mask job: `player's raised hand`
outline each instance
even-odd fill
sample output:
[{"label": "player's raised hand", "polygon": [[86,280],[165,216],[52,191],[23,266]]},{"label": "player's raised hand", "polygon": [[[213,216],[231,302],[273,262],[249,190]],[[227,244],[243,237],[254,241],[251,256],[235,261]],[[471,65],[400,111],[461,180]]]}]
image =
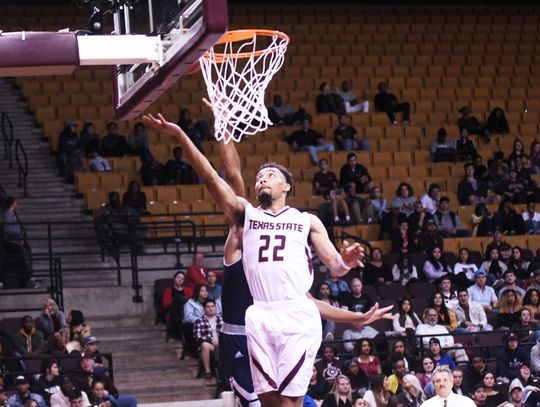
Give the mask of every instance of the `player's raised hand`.
[{"label": "player's raised hand", "polygon": [[393,315],[391,313],[392,305],[388,306],[384,308],[380,308],[377,302],[370,310],[362,315],[363,319],[362,322],[365,326],[380,319],[384,319],[391,320],[393,319]]},{"label": "player's raised hand", "polygon": [[349,267],[353,268],[359,266],[364,267],[363,261],[364,255],[364,248],[360,244],[356,242],[352,244],[345,240],[344,239],[342,248],[340,249],[340,253],[342,257],[344,263]]},{"label": "player's raised hand", "polygon": [[168,134],[175,136],[182,132],[181,128],[177,125],[173,123],[168,121],[160,114],[157,115],[157,118],[151,114],[143,115],[143,119],[147,125],[159,131],[162,131]]}]

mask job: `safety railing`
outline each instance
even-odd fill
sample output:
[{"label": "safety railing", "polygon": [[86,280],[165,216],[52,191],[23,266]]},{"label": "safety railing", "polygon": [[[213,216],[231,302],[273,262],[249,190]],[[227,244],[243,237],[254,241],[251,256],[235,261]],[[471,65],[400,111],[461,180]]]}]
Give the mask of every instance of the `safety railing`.
[{"label": "safety railing", "polygon": [[6,112],[2,112],[0,120],[0,128],[3,135],[4,153],[4,159],[8,161],[8,168],[11,169],[13,168],[12,161],[12,148],[14,140],[14,136],[13,125],[9,117]]},{"label": "safety railing", "polygon": [[16,160],[18,169],[18,187],[23,189],[23,196],[28,198],[27,180],[29,171],[28,166],[28,157],[25,149],[21,141],[18,138],[15,143]]}]

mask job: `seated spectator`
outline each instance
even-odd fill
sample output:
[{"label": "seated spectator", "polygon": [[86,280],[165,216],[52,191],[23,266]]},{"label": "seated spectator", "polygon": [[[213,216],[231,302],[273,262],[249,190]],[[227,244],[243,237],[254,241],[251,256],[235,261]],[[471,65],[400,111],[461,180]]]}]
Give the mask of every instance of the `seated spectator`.
[{"label": "seated spectator", "polygon": [[476,117],[472,115],[471,109],[467,106],[463,106],[459,111],[463,116],[459,119],[458,118],[457,124],[461,132],[462,129],[466,129],[470,135],[471,134],[478,135],[485,140],[486,143],[490,141],[489,133],[479,121]]},{"label": "seated spectator", "polygon": [[164,289],[162,300],[162,307],[166,314],[166,320],[171,331],[177,331],[181,325],[183,320],[183,314],[184,306],[189,299],[193,297],[193,291],[185,286],[185,273],[181,271],[177,271],[174,275],[173,280],[173,285]]},{"label": "seated spectator", "polygon": [[221,285],[217,283],[217,279],[216,272],[213,270],[209,270],[206,274],[208,295],[208,298],[213,300],[216,301],[220,301],[221,297],[222,290],[222,286]]},{"label": "seated spectator", "polygon": [[193,297],[186,302],[184,306],[183,312],[182,331],[185,339],[184,344],[185,350],[191,353],[198,349],[198,345],[193,335],[193,328],[195,321],[204,315],[204,304],[208,298],[208,291],[206,285],[197,285],[194,290]]},{"label": "seated spectator", "polygon": [[343,100],[340,96],[338,88],[335,86],[331,89],[329,83],[323,82],[319,88],[320,93],[316,99],[316,107],[317,113],[332,113],[341,114],[345,113],[345,108]]},{"label": "seated spectator", "polygon": [[196,341],[199,346],[199,354],[204,370],[204,378],[207,379],[211,378],[212,374],[210,363],[212,353],[217,353],[219,345],[219,334],[222,328],[222,323],[221,316],[217,314],[216,305],[215,301],[209,298],[204,303],[204,315],[196,320],[193,327],[193,334]]},{"label": "seated spectator", "polygon": [[342,375],[338,375],[335,380],[328,394],[325,396],[321,407],[333,407],[348,406],[352,406],[352,396],[350,379],[346,376]]},{"label": "seated spectator", "polygon": [[330,171],[329,166],[328,160],[324,159],[320,159],[318,164],[320,171],[316,172],[313,177],[312,181],[313,189],[313,193],[316,195],[324,195],[325,192],[332,190],[336,190],[338,187],[338,180],[334,172]]},{"label": "seated spectator", "polygon": [[122,201],[123,206],[131,208],[134,211],[140,216],[141,216],[147,213],[147,201],[146,194],[142,191],[140,186],[137,181],[131,181],[126,192],[124,193]]},{"label": "seated spectator", "polygon": [[436,337],[432,337],[434,338],[429,339],[429,353],[431,357],[435,362],[437,367],[438,366],[446,368],[453,370],[457,367],[451,357],[442,350],[440,341]]},{"label": "seated spectator", "polygon": [[70,403],[69,398],[70,393],[75,390],[80,393],[75,394],[81,398],[82,398],[82,406],[89,406],[91,405],[87,395],[84,391],[77,390],[74,385],[70,377],[64,374],[60,381],[60,391],[57,392],[51,395],[50,402],[50,407],[70,407]]},{"label": "seated spectator", "polygon": [[435,246],[424,263],[423,268],[423,272],[426,278],[429,282],[433,282],[442,277],[447,276],[448,274],[450,278],[454,275],[449,275],[451,270],[442,256],[442,250],[439,246]]},{"label": "seated spectator", "polygon": [[469,362],[464,370],[463,376],[464,386],[466,392],[472,391],[477,384],[481,383],[484,376],[489,371],[483,357],[480,353],[475,353]]},{"label": "seated spectator", "polygon": [[445,304],[447,308],[453,309],[456,304],[457,304],[458,300],[457,296],[457,292],[452,286],[452,281],[449,276],[444,276],[439,281],[439,292],[442,296]]},{"label": "seated spectator", "polygon": [[93,172],[110,172],[112,171],[112,167],[107,159],[101,156],[98,151],[94,151],[89,154],[90,162],[90,170]]},{"label": "seated spectator", "polygon": [[425,228],[418,235],[418,250],[423,252],[429,255],[433,251],[435,247],[439,247],[441,251],[443,250],[444,238],[442,234],[438,229],[434,219],[428,219],[425,223]]},{"label": "seated spectator", "polygon": [[411,303],[409,299],[400,300],[398,307],[398,312],[393,315],[393,327],[394,333],[403,336],[414,335],[416,329],[418,325],[422,323],[420,319],[416,313],[412,310]]},{"label": "seated spectator", "polygon": [[474,279],[474,284],[467,289],[469,296],[470,300],[475,302],[480,303],[484,310],[485,311],[489,312],[494,310],[497,304],[497,297],[493,288],[487,285],[487,273],[484,269],[480,268],[475,272]]},{"label": "seated spectator", "polygon": [[341,375],[343,366],[339,358],[336,357],[336,352],[334,348],[330,345],[323,345],[321,358],[314,366],[319,374],[322,375],[323,379],[327,385],[332,385],[337,377]]},{"label": "seated spectator", "polygon": [[74,172],[83,171],[82,162],[81,160],[83,155],[80,139],[76,132],[76,124],[68,121],[64,123],[64,128],[60,134],[58,141],[57,162],[60,176],[63,177],[65,176],[68,182],[73,182],[74,178]]},{"label": "seated spectator", "polygon": [[472,237],[484,237],[492,234],[493,226],[493,215],[489,211],[486,205],[482,203],[475,205],[474,211],[471,217],[471,222],[473,226]]},{"label": "seated spectator", "polygon": [[[319,286],[316,297],[318,300],[326,303],[334,307],[340,307],[338,300],[334,297],[331,294],[330,286],[326,283],[322,282]],[[322,319],[323,333],[322,335],[323,339],[330,340],[334,338],[335,322],[330,320]]]},{"label": "seated spectator", "polygon": [[187,185],[196,184],[199,182],[197,176],[190,165],[182,159],[183,157],[183,149],[177,146],[172,151],[173,155],[173,159],[167,161],[165,165],[166,181],[167,184]]},{"label": "seated spectator", "polygon": [[506,401],[506,396],[505,398],[504,392],[498,390],[495,386],[496,383],[494,373],[490,372],[486,372],[483,377],[482,383],[485,386],[487,397],[486,401],[488,404],[498,406]]},{"label": "seated spectator", "polygon": [[502,240],[503,235],[501,227],[495,227],[493,234],[493,241],[487,245],[485,252],[485,257],[489,259],[488,255],[491,254],[493,248],[499,249],[499,254],[502,261],[504,262],[508,262],[512,254],[512,247],[507,243]]},{"label": "seated spectator", "polygon": [[99,342],[95,336],[88,336],[83,338],[83,346],[82,350],[85,355],[89,355],[94,361],[94,367],[95,365],[94,371],[97,373],[105,373],[106,369],[103,362],[103,358],[97,347]]},{"label": "seated spectator", "polygon": [[32,393],[38,394],[44,399],[46,404],[50,406],[50,400],[52,395],[60,391],[60,379],[59,375],[60,370],[57,361],[52,359],[42,359],[41,368],[41,374],[37,380],[36,379],[30,389]]},{"label": "seated spectator", "polygon": [[457,159],[460,161],[472,161],[478,154],[474,143],[469,137],[468,131],[465,128],[460,131],[460,135],[459,139],[455,143],[455,147],[457,155]]},{"label": "seated spectator", "polygon": [[531,315],[531,321],[537,323],[538,323],[538,315],[540,315],[540,292],[538,289],[529,287],[527,290],[525,295],[523,299],[523,307],[529,310]]},{"label": "seated spectator", "polygon": [[510,132],[508,123],[503,110],[499,107],[495,107],[490,113],[487,119],[486,124],[486,130],[491,134],[506,135]]},{"label": "seated spectator", "polygon": [[[332,275],[329,271],[328,277],[324,282],[328,284],[330,288],[332,296],[338,299],[341,304],[343,304],[343,301],[341,295],[345,293],[349,293],[350,291],[349,287],[346,281],[337,277],[338,276]],[[351,282],[352,285],[352,279]]]},{"label": "seated spectator", "polygon": [[105,388],[105,384],[99,380],[95,380],[91,383],[90,394],[89,392],[91,405],[96,406],[103,406],[108,407],[106,406],[114,407],[118,406],[115,399],[110,395],[107,392]]},{"label": "seated spectator", "polygon": [[105,157],[121,157],[129,155],[130,151],[130,148],[124,136],[119,134],[118,135],[117,126],[115,122],[109,122],[107,125],[107,129],[108,133],[101,141],[101,145],[100,154]]},{"label": "seated spectator", "polygon": [[145,150],[149,148],[149,137],[145,126],[143,122],[137,122],[134,126],[133,132],[129,135],[127,141],[133,155],[140,155],[144,149]]},{"label": "seated spectator", "polygon": [[[351,327],[347,329],[343,332],[342,340],[352,340],[349,342],[344,342],[343,346],[346,352],[353,352],[353,348],[356,348],[355,342],[362,339],[362,342],[368,339],[373,339],[379,335],[379,332],[371,326],[364,325],[360,323],[353,322]],[[359,360],[360,366],[362,369],[362,358],[360,355]],[[370,376],[369,372],[365,371],[367,375]],[[380,333],[383,335],[385,333]]]},{"label": "seated spectator", "polygon": [[535,203],[533,202],[528,202],[526,210],[522,213],[522,217],[525,224],[525,232],[528,234],[540,234],[540,212],[536,212]]},{"label": "seated spectator", "polygon": [[206,278],[208,269],[205,266],[205,261],[204,254],[200,252],[194,252],[192,259],[192,265],[189,266],[187,270],[186,275],[185,287],[193,292],[196,285],[205,285],[208,283]]},{"label": "seated spectator", "polygon": [[403,378],[403,392],[399,393],[397,398],[397,402],[404,406],[419,406],[427,399],[419,380],[415,375],[411,374],[406,374]]},{"label": "seated spectator", "polygon": [[304,119],[306,115],[305,109],[302,108],[296,111],[290,106],[284,103],[280,95],[274,95],[273,100],[273,104],[268,107],[268,113],[270,119],[274,125],[288,125],[286,126],[296,125],[300,124]]},{"label": "seated spectator", "polygon": [[470,259],[470,251],[465,247],[460,247],[458,259],[454,267],[453,272],[456,277],[463,273],[464,277],[463,281],[467,282],[467,287],[474,280],[476,271],[479,269]]},{"label": "seated spectator", "polygon": [[[499,206],[499,211],[495,214],[494,218],[494,222],[501,230],[503,234],[512,235],[520,235],[525,234],[525,224],[522,216],[515,211],[511,202],[507,200],[503,200]],[[509,257],[504,260],[508,262]]]},{"label": "seated spectator", "polygon": [[441,197],[439,184],[435,183],[430,184],[428,191],[420,198],[422,203],[425,210],[431,214],[434,215],[438,209],[439,201]]},{"label": "seated spectator", "polygon": [[96,132],[92,122],[85,123],[81,132],[79,136],[81,149],[85,157],[90,157],[91,153],[99,151],[100,147],[100,136]]},{"label": "seated spectator", "polygon": [[369,200],[365,200],[355,191],[355,187],[350,184],[345,187],[345,198],[344,198],[346,205],[347,205],[351,223],[356,224],[368,224],[370,220],[373,216]]},{"label": "seated spectator", "polygon": [[47,340],[49,336],[61,331],[63,328],[67,327],[66,319],[64,314],[58,307],[55,301],[51,298],[46,300],[46,301],[43,307],[42,313],[36,318],[35,323],[35,328],[43,334],[45,341]]},{"label": "seated spectator", "polygon": [[391,283],[393,279],[392,271],[389,265],[385,264],[382,260],[382,250],[376,247],[371,249],[371,260],[365,264],[365,268],[363,274],[363,283],[370,285],[377,285]]},{"label": "seated spectator", "polygon": [[525,151],[524,145],[522,141],[521,140],[516,138],[513,143],[513,146],[512,151],[509,155],[507,161],[510,163],[514,162],[517,158],[525,158],[527,157]]},{"label": "seated spectator", "polygon": [[350,125],[348,117],[346,114],[340,114],[339,117],[339,125],[334,131],[334,142],[337,149],[345,151],[349,151],[354,150],[354,151],[367,150],[369,149],[369,145],[367,139],[360,139],[360,138],[355,128]]},{"label": "seated spectator", "polygon": [[444,326],[449,332],[454,332],[458,325],[457,316],[453,309],[447,307],[444,298],[441,293],[437,292],[429,299],[428,303],[428,307],[436,310],[438,314],[438,319],[437,323]]},{"label": "seated spectator", "polygon": [[488,187],[491,189],[500,182],[506,178],[508,171],[508,166],[504,159],[504,153],[501,151],[497,151],[494,155],[493,160],[488,161],[488,170],[486,175],[484,178],[488,183]]},{"label": "seated spectator", "polygon": [[386,113],[389,119],[392,124],[398,124],[394,113],[399,112],[403,112],[402,121],[403,124],[408,125],[410,122],[410,103],[406,102],[399,103],[395,95],[387,92],[387,84],[384,82],[380,82],[378,85],[378,89],[379,93],[375,95],[374,101],[377,111]]},{"label": "seated spectator", "polygon": [[186,134],[199,150],[202,151],[202,140],[211,140],[211,131],[210,126],[206,120],[202,119],[193,119],[191,115],[191,111],[187,108],[183,108],[180,112],[179,116],[178,125]]},{"label": "seated spectator", "polygon": [[46,352],[46,345],[43,334],[35,328],[33,318],[26,314],[21,320],[21,327],[18,333],[13,336],[13,344],[16,351],[23,356],[38,356]]},{"label": "seated spectator", "polygon": [[294,151],[304,151],[309,153],[313,165],[317,165],[319,161],[317,153],[325,151],[334,151],[334,144],[326,142],[324,136],[311,128],[311,117],[306,117],[302,122],[302,127],[291,134],[284,139],[287,143],[291,145]]},{"label": "seated spectator", "polygon": [[399,283],[405,286],[412,282],[418,281],[418,275],[417,270],[415,265],[411,263],[408,253],[400,253],[396,264],[392,267],[393,283]]},{"label": "seated spectator", "polygon": [[[382,372],[381,363],[379,357],[375,355],[375,349],[372,341],[370,339],[372,338],[365,338],[360,340],[356,343],[354,347],[353,358],[359,363],[359,367],[364,371],[370,380],[373,380],[374,376]],[[378,333],[373,328],[369,328],[375,332],[374,336]],[[352,338],[352,334],[349,338]]]},{"label": "seated spectator", "polygon": [[498,376],[504,377],[510,380],[515,379],[518,375],[518,366],[522,363],[529,363],[529,356],[525,350],[519,344],[519,337],[513,332],[509,332],[504,339],[504,347],[499,352],[497,357],[496,374]]},{"label": "seated spectator", "polygon": [[498,293],[499,296],[507,290],[510,289],[514,290],[522,299],[525,294],[525,290],[517,285],[517,276],[513,270],[506,270],[503,275],[504,282]]},{"label": "seated spectator", "polygon": [[165,169],[164,165],[160,163],[153,157],[152,153],[148,150],[144,150],[141,154],[141,165],[140,172],[143,185],[149,186],[150,185],[165,185]]},{"label": "seated spectator", "polygon": [[409,228],[409,224],[407,218],[405,214],[401,214],[398,220],[399,228],[393,231],[392,238],[392,253],[397,254],[408,253],[412,253],[416,251],[415,240],[414,232]]},{"label": "seated spectator", "polygon": [[439,231],[443,234],[444,237],[470,237],[470,232],[464,228],[460,218],[455,212],[450,210],[449,205],[450,200],[447,196],[440,197],[438,209],[434,215],[435,222]]},{"label": "seated spectator", "polygon": [[427,226],[426,222],[430,219],[434,221],[433,216],[428,212],[424,210],[422,202],[418,199],[414,204],[414,212],[408,217],[408,221],[410,229],[414,232],[416,238],[420,232]]},{"label": "seated spectator", "polygon": [[530,284],[527,289],[529,290],[534,288],[540,291],[540,262],[538,258],[540,253],[540,250],[537,250],[537,257],[534,258],[533,267],[532,265],[533,273],[533,278],[530,282]]},{"label": "seated spectator", "polygon": [[388,376],[389,386],[389,391],[393,394],[399,394],[403,392],[403,378],[406,373],[405,361],[402,359],[396,359],[392,364],[392,375]]},{"label": "seated spectator", "polygon": [[396,190],[396,197],[393,202],[399,203],[400,212],[404,213],[407,217],[414,213],[415,204],[418,200],[415,198],[413,188],[408,183],[402,182]]},{"label": "seated spectator", "polygon": [[358,278],[353,278],[350,282],[350,291],[347,286],[347,290],[340,288],[340,295],[337,297],[332,292],[332,296],[337,299],[341,307],[353,312],[359,312],[366,313],[374,304],[374,300],[367,294],[363,292],[363,282]]},{"label": "seated spectator", "polygon": [[319,373],[314,365],[312,369],[312,375],[308,387],[308,389],[306,394],[315,400],[322,400],[327,393],[328,386],[323,377],[321,373]]},{"label": "seated spectator", "polygon": [[493,327],[487,323],[487,317],[482,305],[478,302],[469,300],[468,290],[464,289],[458,290],[458,297],[459,303],[454,308],[458,322],[458,327],[456,328],[456,332],[461,333],[469,332],[492,331]]},{"label": "seated spectator", "polygon": [[464,165],[465,175],[458,185],[458,200],[461,205],[475,205],[483,203],[486,203],[488,188],[487,183],[481,179],[475,177],[475,165],[469,162]]},{"label": "seated spectator", "polygon": [[497,324],[499,328],[505,328],[509,329],[514,323],[519,321],[520,314],[522,307],[522,302],[521,298],[514,289],[508,289],[499,296],[497,304],[497,311],[498,313]]},{"label": "seated spectator", "polygon": [[357,96],[354,92],[350,90],[350,83],[347,81],[343,81],[341,85],[341,91],[339,91],[339,95],[344,102],[345,111],[348,113],[356,113],[361,112],[365,113],[369,112],[369,101],[365,100],[361,102],[359,101]]},{"label": "seated spectator", "polygon": [[422,357],[422,361],[421,365],[420,372],[416,374],[416,377],[419,381],[422,388],[424,388],[431,383],[432,378],[432,374],[436,366],[434,361],[431,356],[426,355]]},{"label": "seated spectator", "polygon": [[370,192],[370,197],[371,207],[373,211],[373,217],[372,222],[376,223],[380,222],[382,218],[388,211],[388,203],[386,199],[382,195],[381,189],[375,185]]},{"label": "seated spectator", "polygon": [[522,308],[520,312],[519,317],[519,322],[516,322],[509,328],[514,331],[518,337],[519,343],[525,346],[529,349],[532,347],[529,343],[535,343],[540,337],[540,327],[534,322],[532,322],[532,318],[530,310],[526,308]]},{"label": "seated spectator", "polygon": [[431,158],[433,162],[457,162],[457,156],[456,145],[455,141],[447,141],[447,133],[445,128],[440,128],[437,133],[437,139],[432,141],[430,148]]},{"label": "seated spectator", "polygon": [[357,360],[351,359],[347,361],[343,365],[345,372],[345,374],[349,379],[351,383],[351,392],[359,394],[364,394],[369,386],[369,380],[367,376],[364,371],[360,368]]},{"label": "seated spectator", "polygon": [[532,277],[532,270],[529,270],[531,263],[525,259],[523,255],[523,250],[519,246],[515,246],[512,250],[512,256],[508,264],[508,269],[513,271],[518,279],[528,279]]},{"label": "seated spectator", "polygon": [[477,407],[491,407],[491,404],[487,403],[487,391],[483,383],[479,383],[481,384],[476,385],[473,392],[469,394],[474,403]]},{"label": "seated spectator", "polygon": [[340,170],[340,180],[341,186],[345,189],[349,184],[355,186],[355,192],[359,194],[366,193],[374,186],[367,170],[362,164],[357,163],[357,156],[354,152],[347,155],[347,162]]},{"label": "seated spectator", "polygon": [[536,141],[533,141],[531,145],[529,157],[530,171],[534,174],[539,174],[540,172],[540,142]]},{"label": "seated spectator", "polygon": [[522,387],[523,396],[522,397],[522,404],[526,406],[531,406],[538,405],[539,400],[538,389],[538,384],[539,380],[538,377],[532,376],[530,367],[528,362],[523,362],[517,367],[519,368],[517,376],[510,384],[509,388],[513,388],[519,385]]},{"label": "seated spectator", "polygon": [[513,203],[518,204],[526,203],[527,197],[527,192],[528,186],[526,182],[518,179],[518,174],[515,168],[509,168],[508,178],[502,180],[494,186],[493,191],[498,195],[501,200],[504,198],[507,199]]},{"label": "seated spectator", "polygon": [[15,383],[16,385],[16,392],[11,396],[7,400],[7,407],[25,407],[28,400],[33,400],[37,402],[40,407],[45,407],[47,406],[42,396],[38,394],[30,392],[30,381],[24,375],[17,376]]},{"label": "seated spectator", "polygon": [[323,194],[324,202],[320,205],[318,210],[319,214],[318,215],[325,226],[329,226],[343,222],[346,224],[351,224],[351,218],[349,208],[346,199],[337,196],[337,190],[326,190]]},{"label": "seated spectator", "polygon": [[393,341],[392,350],[391,348],[389,360],[394,361],[400,359],[404,361],[407,372],[412,372],[416,371],[417,361],[409,351],[409,347],[406,339],[398,339]]}]

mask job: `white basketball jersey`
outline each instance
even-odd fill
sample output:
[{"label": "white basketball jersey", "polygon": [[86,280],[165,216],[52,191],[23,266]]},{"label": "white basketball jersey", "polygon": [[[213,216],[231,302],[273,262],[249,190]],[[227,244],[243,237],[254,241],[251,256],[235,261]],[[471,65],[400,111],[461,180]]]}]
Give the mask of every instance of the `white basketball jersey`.
[{"label": "white basketball jersey", "polygon": [[269,302],[290,300],[306,295],[313,283],[313,269],[311,259],[311,252],[307,242],[311,224],[308,214],[287,206],[276,214],[249,205],[245,208],[245,218],[243,230],[243,249],[242,258],[247,281],[254,300]]}]

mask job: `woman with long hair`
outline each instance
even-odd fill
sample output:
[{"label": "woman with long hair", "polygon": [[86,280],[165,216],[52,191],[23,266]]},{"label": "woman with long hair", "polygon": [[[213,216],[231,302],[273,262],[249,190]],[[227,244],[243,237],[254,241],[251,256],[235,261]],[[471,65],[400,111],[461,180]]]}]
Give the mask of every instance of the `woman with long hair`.
[{"label": "woman with long hair", "polygon": [[518,157],[522,158],[526,157],[526,155],[525,150],[523,142],[519,139],[515,139],[513,143],[513,146],[512,151],[508,157],[508,162],[512,162],[516,160]]},{"label": "woman with long hair", "polygon": [[422,388],[424,388],[431,382],[432,378],[432,374],[435,368],[436,364],[432,357],[427,355],[422,358],[421,372],[416,374],[416,376],[420,382]]},{"label": "woman with long hair", "polygon": [[[514,208],[512,202],[516,202],[517,195],[516,193],[513,200],[506,198],[501,201],[498,211],[494,217],[494,222],[496,226],[498,226],[505,235],[521,235],[525,234],[525,223],[522,216]],[[522,196],[518,201],[526,199],[526,192],[523,190]],[[523,201],[518,203],[524,203]]]},{"label": "woman with long hair", "polygon": [[173,277],[172,285],[168,287],[164,290],[161,304],[163,309],[168,327],[167,334],[177,334],[176,330],[182,325],[184,306],[189,299],[194,295],[191,289],[185,286],[185,280],[186,276],[183,271],[177,271]]},{"label": "woman with long hair", "polygon": [[403,378],[403,385],[402,383],[403,392],[398,395],[398,403],[402,403],[404,407],[418,407],[426,400],[426,396],[421,386],[420,382],[416,376],[412,374],[406,374]]},{"label": "woman with long hair", "polygon": [[398,202],[399,206],[400,212],[405,213],[408,217],[413,213],[414,209],[414,204],[416,200],[412,186],[407,183],[403,182],[396,188],[396,197],[393,202],[393,204]]},{"label": "woman with long hair", "polygon": [[512,255],[508,264],[508,269],[513,271],[518,279],[527,279],[531,277],[531,273],[529,268],[530,262],[526,260],[523,256],[523,252],[522,248],[518,246],[514,246],[512,250]]},{"label": "woman with long hair", "polygon": [[458,260],[454,266],[453,272],[456,276],[464,272],[465,277],[471,282],[474,282],[475,274],[478,268],[470,259],[470,253],[469,249],[465,247],[460,247],[459,253]]},{"label": "woman with long hair", "polygon": [[494,247],[490,251],[487,255],[487,259],[481,263],[480,268],[484,269],[488,273],[488,277],[490,281],[494,281],[498,279],[502,279],[504,273],[508,268],[506,264],[500,260],[500,253],[499,249]]},{"label": "woman with long hair", "polygon": [[324,399],[325,395],[327,394],[328,390],[327,384],[320,372],[319,373],[314,365],[312,371],[312,375],[309,382],[308,389],[306,394],[315,400],[320,400]]},{"label": "woman with long hair", "polygon": [[457,317],[454,311],[446,306],[443,295],[440,293],[435,293],[430,299],[428,303],[428,307],[437,309],[438,315],[438,324],[445,326],[449,332],[453,332],[457,327]]},{"label": "woman with long hair", "polygon": [[[332,295],[330,286],[327,282],[322,282],[319,286],[316,297],[319,300],[325,302],[330,305],[339,309],[340,305],[336,298]],[[335,328],[335,323],[334,321],[322,319],[323,330],[322,337],[328,340],[333,339]]]},{"label": "woman with long hair", "polygon": [[527,290],[522,303],[523,307],[529,310],[531,315],[531,322],[538,322],[537,315],[540,314],[540,291],[535,288],[531,288]]},{"label": "woman with long hair", "polygon": [[499,107],[495,107],[490,113],[487,119],[486,124],[486,130],[491,134],[507,135],[510,132],[508,122],[506,118],[503,110]]},{"label": "woman with long hair", "polygon": [[352,396],[351,385],[350,381],[348,377],[344,375],[338,375],[329,393],[325,397],[321,407],[352,407]]},{"label": "woman with long hair", "polygon": [[109,393],[105,390],[105,386],[103,381],[99,380],[94,380],[91,384],[90,391],[88,395],[89,396],[89,400],[93,406],[98,407],[115,407],[118,405],[113,397],[109,395]]},{"label": "woman with long hair", "polygon": [[404,299],[399,301],[398,308],[398,312],[393,315],[393,326],[394,332],[402,336],[410,335],[414,334],[417,326],[422,323],[418,315],[412,310],[411,303],[409,299]]},{"label": "woman with long hair", "polygon": [[428,259],[424,262],[423,269],[424,274],[429,282],[432,282],[450,274],[451,270],[445,260],[442,256],[442,248],[439,246],[435,246],[429,254]]},{"label": "woman with long hair", "polygon": [[390,384],[386,376],[382,374],[378,374],[373,376],[371,380],[371,386],[364,396],[364,400],[368,401],[369,405],[372,407],[386,407],[388,404],[391,395],[389,390]]},{"label": "woman with long hair", "polygon": [[378,285],[392,282],[393,278],[391,268],[387,264],[382,261],[382,250],[376,247],[371,250],[371,261],[367,262],[363,274],[363,283],[367,285]]},{"label": "woman with long hair", "polygon": [[362,395],[366,392],[369,385],[369,380],[365,372],[360,367],[357,360],[351,359],[344,363],[344,367],[345,375],[350,379],[351,389],[352,393],[362,394]]},{"label": "woman with long hair", "polygon": [[184,306],[184,313],[182,325],[182,331],[185,339],[184,344],[186,351],[193,352],[196,354],[197,347],[198,347],[193,334],[193,327],[196,320],[204,316],[204,303],[208,297],[208,290],[206,285],[196,285],[192,298],[187,301]]},{"label": "woman with long hair", "polygon": [[485,387],[487,395],[486,403],[488,404],[497,406],[504,402],[506,399],[503,393],[495,389],[495,377],[493,373],[488,371],[484,373],[483,377],[482,382]]},{"label": "woman with long hair", "polygon": [[390,365],[396,360],[400,359],[404,360],[406,369],[407,372],[412,373],[416,371],[416,361],[414,357],[410,353],[408,349],[407,343],[405,339],[397,339],[393,344],[390,352],[389,361]]},{"label": "woman with long hair", "polygon": [[499,328],[505,327],[506,328],[510,328],[514,323],[519,322],[520,314],[522,308],[522,301],[520,297],[514,289],[507,289],[499,295],[499,299],[497,303],[498,319],[497,324]]},{"label": "woman with long hair", "polygon": [[410,257],[408,253],[400,253],[396,263],[392,268],[393,282],[398,283],[405,285],[418,280],[418,275],[417,270],[414,264],[410,261]]},{"label": "woman with long hair", "polygon": [[66,318],[64,314],[58,307],[57,303],[51,298],[46,300],[41,313],[35,320],[35,327],[43,333],[45,340],[47,340],[49,336],[54,334],[60,331],[67,326]]},{"label": "woman with long hair", "polygon": [[379,357],[374,355],[374,346],[371,340],[365,338],[357,341],[354,348],[353,352],[353,356],[358,362],[359,366],[366,374],[370,379],[376,374],[382,373],[381,364]]}]

